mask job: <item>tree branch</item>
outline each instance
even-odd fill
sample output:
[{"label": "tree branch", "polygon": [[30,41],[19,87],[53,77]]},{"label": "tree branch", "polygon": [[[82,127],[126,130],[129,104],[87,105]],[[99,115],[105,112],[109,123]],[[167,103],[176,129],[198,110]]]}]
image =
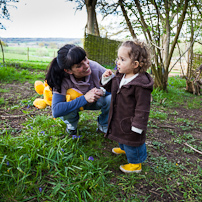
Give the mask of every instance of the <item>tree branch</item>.
[{"label": "tree branch", "polygon": [[187,49],[181,56],[179,59],[178,57],[178,59],[171,68],[169,72],[170,73],[173,68],[182,57],[191,47],[195,41],[198,35],[199,35],[199,31],[201,30],[202,26],[201,24],[201,27],[197,30],[199,30],[198,33],[193,41]]},{"label": "tree branch", "polygon": [[120,6],[124,17],[126,21],[128,27],[131,34],[131,35],[134,39],[137,38],[137,37],[132,26],[129,17],[128,19],[127,11],[125,9],[123,3],[125,2],[123,0],[119,0],[119,2],[118,2]]},{"label": "tree branch", "polygon": [[194,148],[188,144],[186,143],[183,144],[189,147],[193,150],[202,155],[202,152]]},{"label": "tree branch", "polygon": [[168,57],[168,63],[166,64],[170,64],[170,63],[174,50],[175,46],[177,42],[177,40],[181,30],[185,17],[187,10],[189,0],[185,0],[184,5],[184,6],[181,18],[180,17],[180,22],[178,27],[177,32],[174,39],[171,49],[170,53]]},{"label": "tree branch", "polygon": [[194,42],[196,42],[202,45],[202,42],[196,41]]}]

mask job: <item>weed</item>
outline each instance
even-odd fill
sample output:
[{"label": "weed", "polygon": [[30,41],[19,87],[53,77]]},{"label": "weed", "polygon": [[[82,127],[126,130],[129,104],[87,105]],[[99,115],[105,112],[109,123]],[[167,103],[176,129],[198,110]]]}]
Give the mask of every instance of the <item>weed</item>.
[{"label": "weed", "polygon": [[0,105],[4,104],[5,102],[3,97],[1,97],[0,100]]},{"label": "weed", "polygon": [[163,120],[167,119],[168,114],[161,111],[154,110],[156,111],[152,110],[150,112],[150,118],[154,118]]},{"label": "weed", "polygon": [[159,150],[164,144],[160,142],[156,141],[153,141],[152,144],[154,147],[155,148]]}]

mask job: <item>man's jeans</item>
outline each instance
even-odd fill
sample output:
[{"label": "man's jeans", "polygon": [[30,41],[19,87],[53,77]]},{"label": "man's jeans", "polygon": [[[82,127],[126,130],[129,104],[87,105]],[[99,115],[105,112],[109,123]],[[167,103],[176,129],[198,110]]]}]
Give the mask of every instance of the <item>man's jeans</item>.
[{"label": "man's jeans", "polygon": [[[97,100],[97,102],[91,103],[89,103],[83,106],[84,110],[101,110],[101,113],[98,118],[98,123],[99,125],[107,127],[108,125],[108,119],[109,111],[111,100],[111,93],[110,95],[104,96]],[[78,123],[79,119],[79,113],[77,113],[81,110],[77,109],[62,117],[59,117],[65,122],[63,123],[67,124],[67,129],[70,130],[76,130],[77,128]]]}]

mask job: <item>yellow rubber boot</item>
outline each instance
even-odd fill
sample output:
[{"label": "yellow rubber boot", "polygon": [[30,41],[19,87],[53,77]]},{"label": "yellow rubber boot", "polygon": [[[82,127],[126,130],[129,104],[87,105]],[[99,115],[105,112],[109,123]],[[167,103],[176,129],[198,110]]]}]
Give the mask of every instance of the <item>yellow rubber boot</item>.
[{"label": "yellow rubber boot", "polygon": [[113,153],[118,154],[125,154],[125,151],[119,148],[113,148],[112,151]]},{"label": "yellow rubber boot", "polygon": [[129,164],[122,165],[120,166],[120,170],[125,173],[140,173],[142,171],[142,167],[141,163],[137,164],[133,164],[129,163]]}]

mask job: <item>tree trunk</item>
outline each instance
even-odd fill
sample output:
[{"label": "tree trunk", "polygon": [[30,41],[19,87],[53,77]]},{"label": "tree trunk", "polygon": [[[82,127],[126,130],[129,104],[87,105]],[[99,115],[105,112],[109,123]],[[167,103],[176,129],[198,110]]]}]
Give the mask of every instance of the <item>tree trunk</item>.
[{"label": "tree trunk", "polygon": [[[169,17],[170,19],[169,12],[170,8],[169,7],[168,1],[164,1],[167,3],[165,3],[166,15],[166,25],[164,30],[166,30],[165,43],[163,45],[165,46],[163,47],[165,51],[165,58],[163,58],[164,60],[164,65],[165,67],[169,67],[168,60],[169,53],[170,39],[170,34],[171,36],[170,29],[170,22]],[[168,71],[167,69],[166,71]]]},{"label": "tree trunk", "polygon": [[200,67],[194,71],[192,75],[194,79],[195,80],[187,79],[186,82],[186,91],[187,91],[196,95],[202,95],[202,80],[201,76],[202,78],[201,72],[202,74],[202,65],[200,65]]},{"label": "tree trunk", "polygon": [[188,65],[187,72],[186,76],[188,80],[191,80],[192,74],[193,58],[193,47],[194,43],[193,45],[194,36],[193,23],[192,14],[192,10],[190,7],[190,21],[191,29],[190,44],[190,48],[188,52]]},{"label": "tree trunk", "polygon": [[95,8],[97,1],[98,0],[85,0],[86,8],[87,12],[87,16],[86,33],[88,34],[97,35],[95,36],[100,36],[99,31],[99,29],[97,21],[96,13]]},{"label": "tree trunk", "polygon": [[2,52],[3,64],[5,63],[4,56],[4,52],[2,42],[0,39],[0,43]]}]

